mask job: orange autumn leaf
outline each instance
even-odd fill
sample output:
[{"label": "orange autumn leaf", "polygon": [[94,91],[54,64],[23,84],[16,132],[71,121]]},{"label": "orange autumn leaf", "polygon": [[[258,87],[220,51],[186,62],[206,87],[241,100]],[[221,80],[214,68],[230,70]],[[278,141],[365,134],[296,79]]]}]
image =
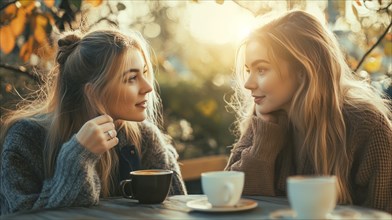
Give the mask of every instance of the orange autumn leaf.
[{"label": "orange autumn leaf", "polygon": [[30,57],[32,53],[33,48],[34,38],[33,36],[30,36],[28,40],[23,45],[20,50],[19,56],[23,59],[24,62],[27,62]]},{"label": "orange autumn leaf", "polygon": [[36,18],[36,22],[37,26],[46,26],[48,22],[47,18],[45,16],[41,15],[37,15]]},{"label": "orange autumn leaf", "polygon": [[34,31],[34,37],[38,43],[42,44],[42,42],[43,44],[46,38],[46,34],[45,29],[41,26],[37,26]]},{"label": "orange autumn leaf", "polygon": [[386,33],[385,39],[388,41],[392,41],[392,33],[388,33],[387,35]]},{"label": "orange autumn leaf", "polygon": [[26,15],[24,11],[24,10],[20,9],[22,10],[18,10],[18,12],[16,18],[11,21],[10,25],[12,30],[15,37],[19,36],[23,31],[25,26],[26,19]]},{"label": "orange autumn leaf", "polygon": [[38,43],[42,44],[45,40],[46,39],[46,35],[45,28],[48,22],[47,18],[41,15],[37,15],[36,18],[34,33],[34,37]]},{"label": "orange autumn leaf", "polygon": [[13,49],[15,45],[15,38],[12,32],[12,30],[10,26],[9,25],[5,25],[0,28],[0,47],[4,54],[9,54]]},{"label": "orange autumn leaf", "polygon": [[19,56],[25,61],[27,61],[23,58],[25,58],[25,54],[27,53],[28,45],[28,41],[24,43],[20,49]]},{"label": "orange autumn leaf", "polygon": [[12,85],[8,83],[7,83],[5,87],[5,91],[8,93],[10,93],[12,89]]},{"label": "orange autumn leaf", "polygon": [[27,6],[35,3],[35,0],[19,0],[19,4],[20,2],[21,6],[26,7]]},{"label": "orange autumn leaf", "polygon": [[34,0],[32,1],[28,0],[24,5],[22,4],[23,7],[26,13],[28,14],[32,13],[32,12],[36,7],[35,1]]},{"label": "orange autumn leaf", "polygon": [[45,5],[49,8],[53,7],[55,3],[55,0],[45,0],[43,1]]},{"label": "orange autumn leaf", "polygon": [[8,14],[15,14],[17,10],[17,8],[15,4],[11,4],[7,6],[4,10],[5,13]]},{"label": "orange autumn leaf", "polygon": [[95,7],[101,5],[103,1],[104,0],[85,0],[85,2],[90,4]]}]

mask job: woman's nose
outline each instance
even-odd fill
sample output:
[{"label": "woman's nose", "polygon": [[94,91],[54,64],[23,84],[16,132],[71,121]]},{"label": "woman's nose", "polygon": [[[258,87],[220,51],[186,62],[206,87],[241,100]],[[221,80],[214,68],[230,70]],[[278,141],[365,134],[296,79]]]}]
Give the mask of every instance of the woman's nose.
[{"label": "woman's nose", "polygon": [[245,88],[249,90],[253,90],[257,88],[257,84],[255,80],[254,79],[253,74],[250,74],[247,80],[244,85]]},{"label": "woman's nose", "polygon": [[153,91],[152,86],[148,80],[144,77],[143,77],[141,89],[141,93],[144,94],[146,94],[152,91],[152,89]]}]

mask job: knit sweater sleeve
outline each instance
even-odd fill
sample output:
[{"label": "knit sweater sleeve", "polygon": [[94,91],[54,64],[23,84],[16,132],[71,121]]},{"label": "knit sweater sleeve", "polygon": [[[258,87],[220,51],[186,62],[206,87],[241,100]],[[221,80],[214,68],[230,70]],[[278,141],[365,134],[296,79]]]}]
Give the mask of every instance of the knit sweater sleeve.
[{"label": "knit sweater sleeve", "polygon": [[232,152],[225,170],[243,171],[245,174],[245,182],[243,194],[248,195],[256,195],[275,196],[275,191],[274,181],[275,177],[275,161],[279,153],[283,147],[286,127],[278,124],[267,122],[257,117],[253,117],[252,122],[248,129],[244,133],[235,147]]},{"label": "knit sweater sleeve", "polygon": [[13,125],[9,130],[4,141],[1,159],[1,178],[0,193],[2,198],[1,204],[2,214],[10,213],[18,211],[35,209],[72,206],[85,206],[97,204],[99,198],[100,188],[100,182],[95,169],[95,165],[99,157],[87,150],[79,144],[74,136],[67,142],[63,144],[57,157],[54,175],[50,178],[45,179],[44,175],[43,166],[42,146],[39,145],[45,142],[41,139],[46,135],[38,135],[42,129],[36,123],[24,120]]},{"label": "knit sweater sleeve", "polygon": [[388,126],[386,119],[380,117],[373,121],[373,129],[365,145],[361,147],[362,152],[357,159],[361,161],[359,165],[358,170],[355,175],[355,182],[358,187],[356,194],[361,196],[363,199],[361,204],[356,204],[359,205],[366,206],[387,211],[392,214],[392,130],[390,126]]},{"label": "knit sweater sleeve", "polygon": [[180,195],[187,194],[186,188],[183,180],[178,162],[178,154],[175,148],[170,143],[170,139],[161,132],[156,126],[149,122],[145,122],[141,123],[140,126],[142,134],[142,155],[141,164],[143,169],[163,169],[172,170],[173,172],[172,184],[168,195]]}]

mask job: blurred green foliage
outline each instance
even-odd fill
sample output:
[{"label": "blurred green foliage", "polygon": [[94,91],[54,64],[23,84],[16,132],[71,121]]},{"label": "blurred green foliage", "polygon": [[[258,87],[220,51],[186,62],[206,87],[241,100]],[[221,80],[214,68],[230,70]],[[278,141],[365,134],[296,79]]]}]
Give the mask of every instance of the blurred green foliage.
[{"label": "blurred green foliage", "polygon": [[226,105],[223,98],[230,89],[226,86],[216,86],[211,81],[207,81],[203,84],[196,84],[193,82],[185,80],[180,80],[176,82],[161,83],[161,95],[163,102],[165,123],[169,134],[174,138],[176,147],[179,153],[181,158],[187,158],[226,153],[226,146],[231,145],[234,140],[234,136],[230,133],[229,129],[234,120],[233,114],[228,113],[225,108]]}]

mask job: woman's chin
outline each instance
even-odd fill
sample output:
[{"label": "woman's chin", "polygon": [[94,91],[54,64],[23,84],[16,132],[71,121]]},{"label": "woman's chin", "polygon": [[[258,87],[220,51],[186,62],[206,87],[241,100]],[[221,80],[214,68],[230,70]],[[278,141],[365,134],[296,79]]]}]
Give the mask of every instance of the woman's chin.
[{"label": "woman's chin", "polygon": [[118,119],[118,120],[127,121],[140,122],[144,121],[147,117],[144,115],[140,115],[142,116],[137,116],[127,117],[122,119]]},{"label": "woman's chin", "polygon": [[260,108],[256,108],[256,110],[259,114],[263,115],[265,114],[269,114],[277,110],[269,108],[258,107]]},{"label": "woman's chin", "polygon": [[141,122],[145,120],[147,118],[145,117],[137,117],[139,118],[135,118],[129,121],[140,122]]}]

